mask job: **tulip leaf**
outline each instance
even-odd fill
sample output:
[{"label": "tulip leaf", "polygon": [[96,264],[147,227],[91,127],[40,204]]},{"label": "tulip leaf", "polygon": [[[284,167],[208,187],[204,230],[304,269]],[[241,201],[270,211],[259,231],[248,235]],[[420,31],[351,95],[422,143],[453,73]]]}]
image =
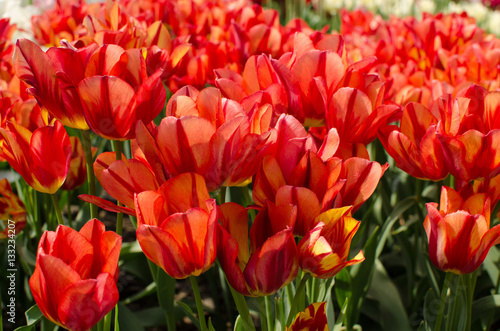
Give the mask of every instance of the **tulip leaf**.
[{"label": "tulip leaf", "polygon": [[27,331],[32,330],[32,329],[36,323],[42,319],[43,315],[39,308],[37,304],[35,304],[26,311],[25,314],[27,322],[27,325],[16,328],[15,331]]},{"label": "tulip leaf", "polygon": [[375,262],[375,267],[372,284],[368,293],[369,293],[370,297],[376,298],[380,305],[382,323],[386,326],[389,326],[395,330],[408,331],[412,330],[406,312],[405,308],[399,294],[398,290],[390,278],[381,262],[377,259]]},{"label": "tulip leaf", "polygon": [[145,331],[141,324],[141,322],[137,316],[128,308],[124,305],[118,302],[118,315],[119,327],[121,331]]},{"label": "tulip leaf", "polygon": [[[339,331],[342,329],[343,319],[347,309],[348,302],[348,298],[346,298],[343,305],[337,318],[337,320],[334,324],[333,331]],[[330,323],[327,324],[331,325]],[[327,321],[330,322],[330,320]]]},{"label": "tulip leaf", "polygon": [[376,256],[375,254],[379,236],[380,228],[376,227],[374,231],[363,248],[363,252],[365,253],[365,260],[361,263],[352,266],[350,274],[352,280],[350,286],[352,293],[350,297],[351,299],[350,303],[347,308],[346,315],[345,315],[348,328],[353,326],[354,323],[358,320],[362,304],[371,284]]},{"label": "tulip leaf", "polygon": [[216,331],[212,323],[211,318],[210,316],[208,320],[208,325],[209,331]]},{"label": "tulip leaf", "polygon": [[424,320],[423,322],[424,326],[423,330],[428,331],[433,331],[436,320],[436,313],[439,309],[439,306],[435,306],[441,304],[442,304],[437,296],[435,291],[431,287],[427,292],[425,296],[424,303],[423,312]]},{"label": "tulip leaf", "polygon": [[396,205],[391,213],[386,220],[381,230],[381,233],[376,250],[376,257],[378,258],[382,252],[385,245],[385,243],[391,232],[391,230],[394,224],[404,212],[405,212],[415,204],[416,204],[417,200],[413,197],[408,197],[402,200]]},{"label": "tulip leaf", "polygon": [[197,328],[200,329],[200,325],[198,320],[194,314],[190,306],[185,303],[181,301],[176,301],[176,302],[182,309],[186,315]]},{"label": "tulip leaf", "polygon": [[32,325],[39,321],[43,315],[39,308],[37,304],[35,304],[26,311],[25,314],[27,322],[27,325]]},{"label": "tulip leaf", "polygon": [[493,295],[487,296],[474,301],[472,307],[472,321],[473,321],[481,317],[486,316],[486,314],[490,314],[498,319],[499,318],[498,314],[494,314],[500,309],[500,294]]},{"label": "tulip leaf", "polygon": [[244,323],[240,315],[238,315],[235,321],[234,327],[234,331],[246,331]]},{"label": "tulip leaf", "polygon": [[343,306],[345,302],[348,297],[351,297],[352,294],[351,285],[352,280],[348,270],[344,268],[335,276],[335,280],[336,286],[334,287],[337,300],[339,304],[339,305]]}]

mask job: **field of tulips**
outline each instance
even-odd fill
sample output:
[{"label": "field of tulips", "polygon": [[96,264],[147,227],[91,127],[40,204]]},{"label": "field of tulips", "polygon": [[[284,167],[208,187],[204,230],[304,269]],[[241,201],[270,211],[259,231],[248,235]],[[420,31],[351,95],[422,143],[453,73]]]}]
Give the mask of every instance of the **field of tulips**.
[{"label": "field of tulips", "polygon": [[102,2],[79,0],[36,1],[26,6],[20,1],[1,0],[0,45],[0,252],[1,331],[56,330],[84,331],[233,330],[237,331],[352,330],[500,330],[500,199],[500,44],[500,1],[473,2],[489,14],[477,20],[465,12],[455,12],[459,2],[412,0],[379,10],[326,0],[249,1],[245,0],[110,0]]}]

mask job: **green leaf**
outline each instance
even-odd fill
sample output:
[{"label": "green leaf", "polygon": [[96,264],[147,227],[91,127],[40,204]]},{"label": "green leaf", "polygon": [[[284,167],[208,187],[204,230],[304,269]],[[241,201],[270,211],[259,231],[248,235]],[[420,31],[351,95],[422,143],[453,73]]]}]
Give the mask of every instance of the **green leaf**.
[{"label": "green leaf", "polygon": [[41,319],[43,315],[36,303],[26,311],[25,314],[27,322],[27,325],[32,325],[36,323]]},{"label": "green leaf", "polygon": [[418,201],[413,197],[407,197],[396,205],[391,213],[386,220],[382,228],[380,237],[378,241],[378,244],[376,248],[376,257],[378,258],[382,252],[385,245],[387,239],[391,233],[391,230],[394,224],[404,212],[405,212],[414,205]]},{"label": "green leaf", "polygon": [[240,316],[241,315],[238,315],[235,321],[234,327],[234,331],[246,331],[243,320],[242,319]]},{"label": "green leaf", "polygon": [[210,316],[208,319],[208,325],[209,331],[216,331],[212,323],[211,318]]},{"label": "green leaf", "polygon": [[118,317],[119,327],[121,331],[145,331],[141,324],[141,322],[133,312],[128,308],[124,305],[118,302]]},{"label": "green leaf", "polygon": [[352,293],[351,288],[351,284],[352,282],[351,277],[347,268],[343,268],[335,277],[335,288],[334,286],[335,293],[339,306],[343,306],[347,298],[351,297]]},{"label": "green leaf", "polygon": [[[500,309],[500,294],[496,294],[481,298],[473,302],[472,309],[472,323],[479,318],[484,316],[493,312],[497,312],[498,309]],[[494,315],[497,316],[497,314]]]},{"label": "green leaf", "polygon": [[27,321],[27,325],[16,328],[15,331],[27,331],[32,330],[36,323],[40,321],[42,319],[43,315],[36,303],[25,312],[25,316]]},{"label": "green leaf", "polygon": [[381,316],[384,326],[389,327],[394,330],[411,331],[409,320],[404,306],[399,294],[398,290],[390,278],[381,262],[377,259],[375,262],[375,269],[372,284],[368,293],[371,297],[376,298],[380,304]]},{"label": "green leaf", "polygon": [[[445,304],[441,302],[437,296],[435,291],[431,287],[427,292],[425,296],[424,303],[423,311],[424,319],[424,331],[433,331],[436,321],[436,314],[439,310],[439,304]],[[440,330],[435,330],[438,331]]]},{"label": "green leaf", "polygon": [[197,328],[200,329],[200,325],[198,320],[194,314],[190,306],[185,303],[180,301],[176,301],[177,304],[182,308],[186,315]]},{"label": "green leaf", "polygon": [[337,320],[334,324],[333,331],[339,331],[342,329],[343,319],[346,312],[348,303],[348,300],[347,297],[341,309],[338,318],[337,316]]}]

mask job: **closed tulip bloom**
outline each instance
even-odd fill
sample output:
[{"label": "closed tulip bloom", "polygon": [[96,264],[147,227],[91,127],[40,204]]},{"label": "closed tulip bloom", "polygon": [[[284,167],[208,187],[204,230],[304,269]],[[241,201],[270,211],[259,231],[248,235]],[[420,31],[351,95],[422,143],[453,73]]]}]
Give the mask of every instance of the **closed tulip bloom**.
[{"label": "closed tulip bloom", "polygon": [[51,321],[60,326],[73,331],[84,331],[89,330],[100,320],[117,304],[119,296],[116,284],[118,273],[118,262],[122,238],[114,232],[106,231],[104,224],[94,218],[84,225],[79,232],[62,225],[58,226],[55,232],[49,230],[43,234],[38,246],[36,268],[29,282],[32,294],[42,313]]},{"label": "closed tulip bloom", "polygon": [[147,257],[173,278],[181,279],[191,276],[197,276],[209,269],[215,261],[216,255],[216,238],[217,210],[215,200],[210,198],[203,177],[193,173],[185,173],[169,180],[156,191],[147,191],[137,194],[135,198],[135,208],[137,215],[137,238],[142,249]]},{"label": "closed tulip bloom", "polygon": [[482,264],[491,247],[500,243],[500,224],[490,229],[490,201],[486,194],[482,193],[473,195],[464,201],[458,192],[448,187],[442,187],[439,211],[436,203],[427,203],[428,215],[423,223],[429,242],[429,257],[433,264],[441,270],[458,274],[464,274],[473,272]]},{"label": "closed tulip bloom", "polygon": [[218,258],[230,285],[241,294],[248,296],[263,296],[272,294],[290,283],[296,276],[298,272],[298,256],[292,228],[297,216],[297,208],[292,205],[283,205],[277,206],[267,200],[266,205],[260,210],[249,232],[248,229],[248,217],[246,208],[234,203],[227,203],[220,206],[221,214],[220,225],[218,225]]},{"label": "closed tulip bloom", "polygon": [[326,302],[316,302],[318,303],[313,303],[306,308],[303,312],[299,312],[296,316],[293,322],[285,331],[329,331],[326,313]]},{"label": "closed tulip bloom", "polygon": [[3,158],[24,178],[26,182],[36,190],[45,193],[53,194],[59,189],[64,182],[69,168],[71,153],[71,145],[70,140],[63,126],[60,122],[56,121],[53,125],[46,126],[38,128],[32,132],[25,128],[15,123],[7,123],[7,129],[0,128],[0,133],[3,137],[1,153]]},{"label": "closed tulip bloom", "polygon": [[347,261],[350,247],[351,241],[359,226],[360,222],[351,217],[352,207],[343,207],[345,208],[331,209],[317,216],[315,220],[318,224],[298,243],[299,262],[302,269],[317,278],[326,279],[333,277],[345,267],[351,265],[359,263],[364,260],[364,256],[361,250],[352,260]]}]

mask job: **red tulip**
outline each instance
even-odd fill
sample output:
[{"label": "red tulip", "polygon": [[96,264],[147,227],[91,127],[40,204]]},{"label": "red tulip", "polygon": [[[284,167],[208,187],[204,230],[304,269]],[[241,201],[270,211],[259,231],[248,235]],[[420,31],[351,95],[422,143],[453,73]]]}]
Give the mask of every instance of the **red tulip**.
[{"label": "red tulip", "polygon": [[364,256],[361,250],[352,260],[347,261],[350,247],[351,241],[359,226],[360,222],[351,217],[352,207],[343,207],[345,208],[331,209],[321,214],[315,218],[316,226],[298,243],[299,262],[302,269],[317,278],[326,279],[333,277],[342,269],[347,266],[359,263],[364,260]]},{"label": "red tulip", "polygon": [[0,180],[0,218],[6,223],[4,224],[5,230],[2,232],[0,232],[0,240],[9,237],[9,234],[13,234],[8,230],[13,230],[9,225],[8,220],[14,222],[15,226],[14,230],[16,234],[23,230],[26,224],[26,211],[25,207],[23,203],[19,198],[13,191],[11,186],[8,180],[5,178]]},{"label": "red tulip", "polygon": [[38,128],[32,132],[18,124],[12,123],[7,124],[7,129],[0,128],[0,133],[3,137],[3,145],[1,150],[1,154],[18,173],[24,178],[26,182],[36,190],[41,192],[53,194],[59,189],[65,180],[69,167],[71,155],[71,145],[70,140],[61,122],[55,121],[54,125]]},{"label": "red tulip", "polygon": [[[85,118],[91,130],[105,139],[125,140],[135,138],[135,124],[140,120],[146,123],[151,122],[165,106],[166,92],[160,80],[161,70],[156,72],[148,78],[146,72],[145,61],[139,49],[131,49],[126,51],[117,45],[104,45],[95,51],[89,60],[86,70],[86,78],[79,82],[77,88],[84,110]],[[111,66],[102,73],[97,70],[106,65]]]},{"label": "red tulip", "polygon": [[247,296],[263,296],[272,294],[288,284],[295,278],[298,272],[298,263],[297,250],[292,230],[297,214],[296,206],[290,205],[283,205],[277,206],[268,201],[258,214],[249,233],[247,212],[245,208],[235,203],[227,203],[220,206],[221,216],[221,223],[218,227],[218,250],[217,255],[228,281],[235,290]]},{"label": "red tulip", "polygon": [[327,318],[325,309],[326,307],[326,302],[317,302],[309,305],[303,312],[299,312],[295,317],[293,323],[284,331],[326,331],[330,330],[328,326]]},{"label": "red tulip", "polygon": [[148,258],[163,269],[173,278],[182,279],[191,276],[197,276],[209,269],[215,261],[216,255],[216,236],[217,212],[215,201],[210,198],[202,176],[192,173],[185,173],[169,180],[156,191],[147,191],[137,194],[135,200],[135,207],[137,215],[137,238],[142,249]]},{"label": "red tulip", "polygon": [[439,120],[436,116],[423,105],[415,103],[410,103],[405,108],[402,116],[400,128],[394,126],[390,126],[381,130],[379,137],[386,150],[395,160],[398,167],[412,176],[418,178],[434,180],[440,180],[446,177],[449,172],[445,162],[445,158],[440,140],[436,136],[436,126]]},{"label": "red tulip", "polygon": [[120,202],[125,206],[118,206],[110,202],[99,197],[83,194],[78,196],[80,199],[98,206],[106,210],[113,212],[120,212],[136,216],[135,210],[134,199],[135,194],[150,190],[157,190],[163,181],[157,178],[145,160],[141,160],[134,157],[128,161],[123,154],[121,160],[116,160],[116,154],[113,152],[106,152],[99,155],[94,163],[94,170],[96,177],[102,186],[110,196]]},{"label": "red tulip", "polygon": [[428,215],[423,223],[429,242],[429,258],[438,269],[459,274],[471,273],[481,265],[492,246],[500,244],[500,224],[490,229],[490,201],[485,193],[475,194],[464,201],[458,192],[448,187],[443,187],[441,193],[441,199],[438,211],[436,203],[427,203]]},{"label": "red tulip", "polygon": [[117,304],[119,296],[116,282],[118,275],[118,262],[122,238],[112,231],[105,231],[104,224],[94,218],[85,224],[79,232],[60,224],[55,232],[49,230],[43,234],[38,246],[36,268],[29,282],[32,294],[42,313],[50,320],[56,324],[72,331],[86,331],[91,328],[100,320]]},{"label": "red tulip", "polygon": [[[60,188],[66,190],[72,190],[79,187],[85,182],[87,177],[85,156],[82,144],[78,138],[73,135],[70,139],[72,152],[67,176],[65,182]],[[94,155],[98,148],[93,148],[93,153]]]}]

